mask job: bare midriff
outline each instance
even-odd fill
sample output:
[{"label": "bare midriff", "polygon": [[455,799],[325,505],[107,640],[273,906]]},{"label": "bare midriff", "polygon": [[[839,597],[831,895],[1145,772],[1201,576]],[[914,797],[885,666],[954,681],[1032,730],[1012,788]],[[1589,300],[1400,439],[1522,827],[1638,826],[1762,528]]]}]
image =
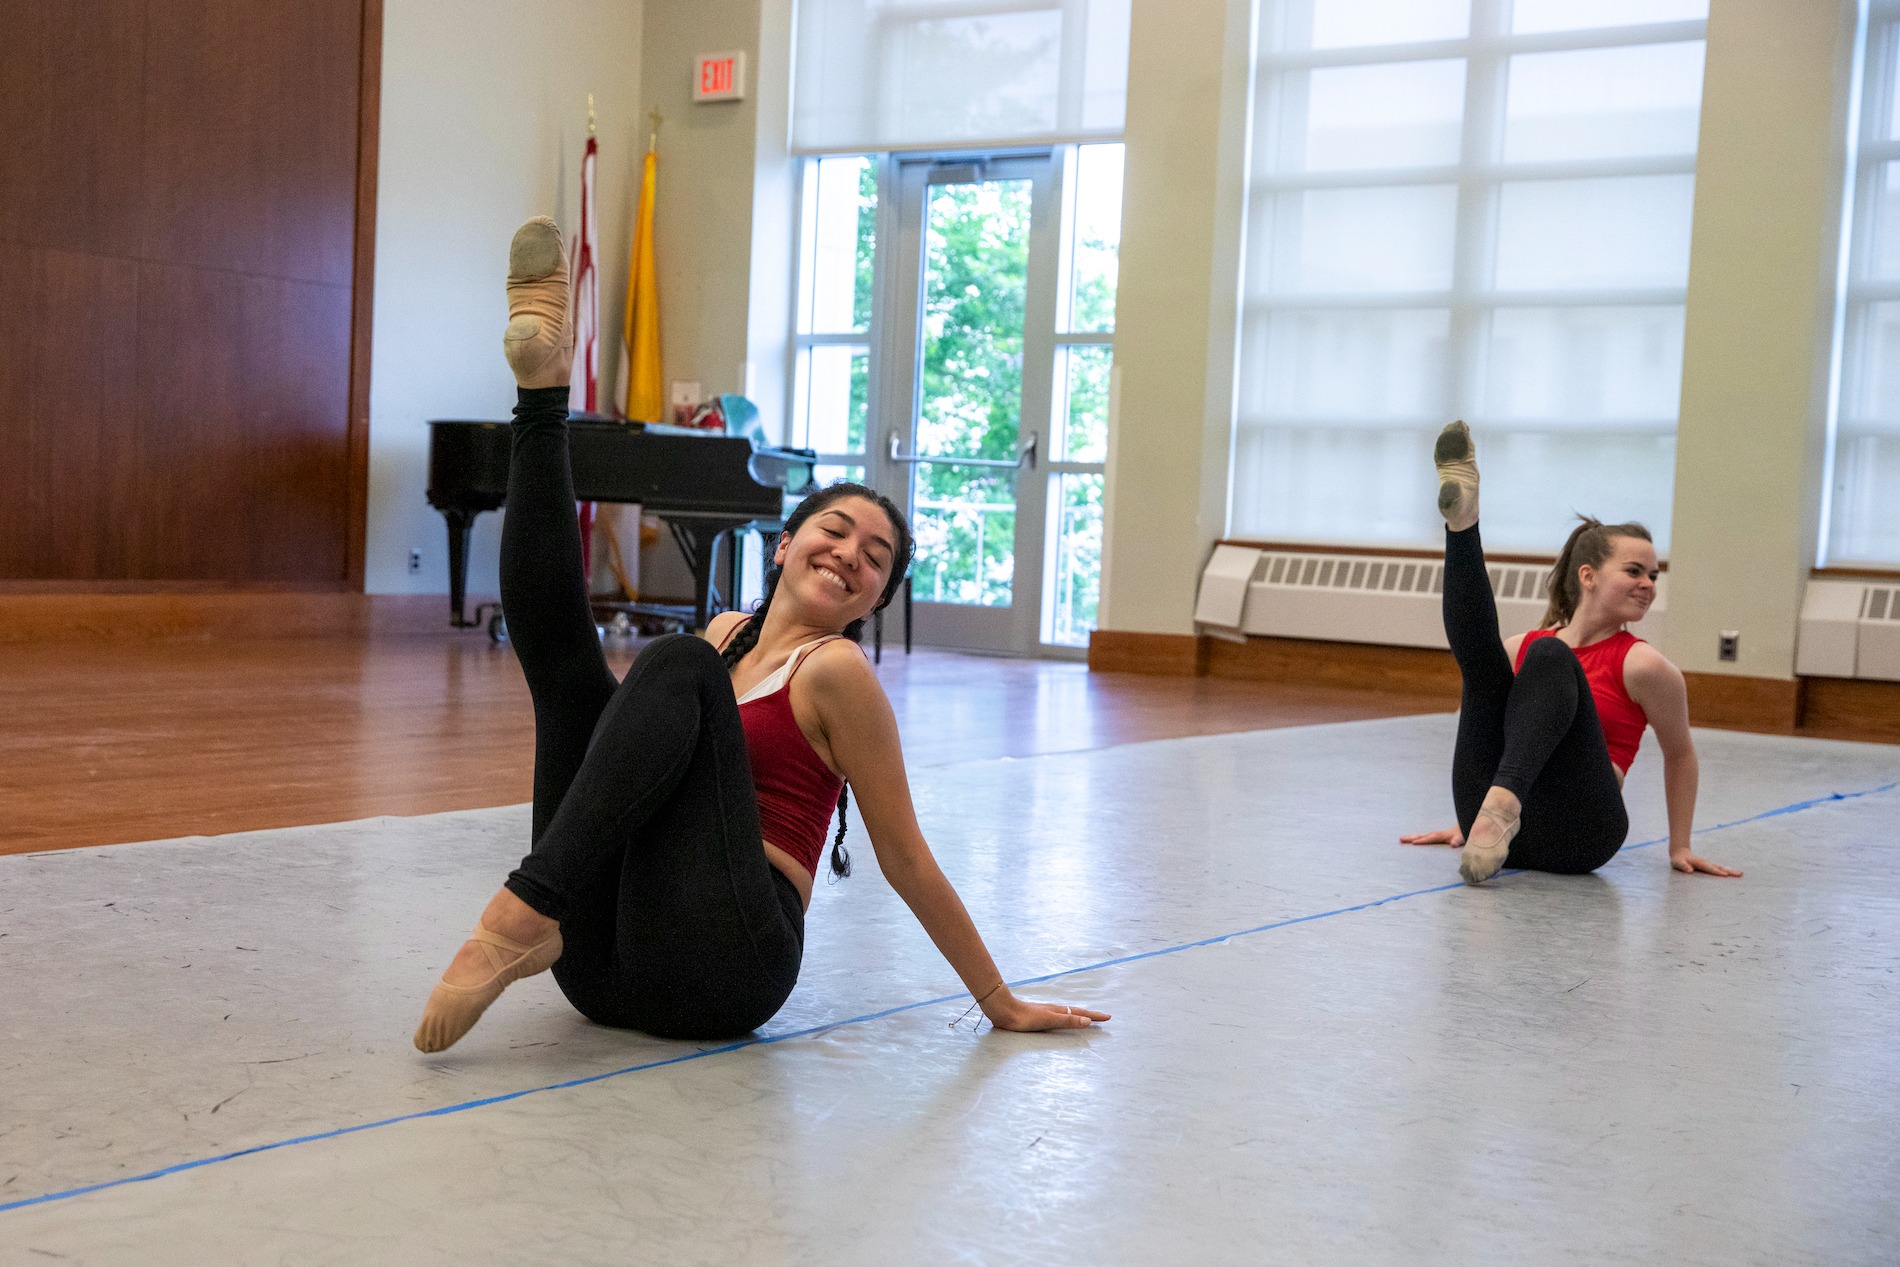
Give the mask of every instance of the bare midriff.
[{"label": "bare midriff", "polygon": [[800,894],[803,908],[808,910],[813,895],[814,877],[793,856],[766,840],[762,845],[768,861],[790,881]]}]

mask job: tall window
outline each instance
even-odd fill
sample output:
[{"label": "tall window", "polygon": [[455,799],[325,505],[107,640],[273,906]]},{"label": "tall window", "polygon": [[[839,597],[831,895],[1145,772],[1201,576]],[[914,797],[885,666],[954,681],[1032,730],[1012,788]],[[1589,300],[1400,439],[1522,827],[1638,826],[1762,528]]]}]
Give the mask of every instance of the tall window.
[{"label": "tall window", "polygon": [[1874,0],[1869,13],[1858,152],[1854,175],[1853,210],[1840,385],[1834,430],[1830,507],[1821,562],[1900,565],[1900,95],[1894,82],[1900,71],[1900,2]]},{"label": "tall window", "polygon": [[1667,550],[1707,0],[1263,0],[1247,235],[1231,533],[1243,537],[1430,546],[1437,538],[1430,437],[1455,416],[1473,423],[1485,469],[1484,520],[1488,545],[1543,550],[1561,542],[1571,510],[1647,522]]},{"label": "tall window", "polygon": [[1051,416],[1050,488],[1042,635],[1044,643],[1085,647],[1097,618],[1110,378],[1112,367],[1124,159],[1123,144],[1075,146],[1065,152],[1063,231],[1056,319],[1055,403]]},{"label": "tall window", "polygon": [[863,481],[869,404],[869,374],[877,197],[877,162],[868,156],[814,159],[805,163],[795,346],[791,445],[818,450],[822,464],[815,474],[820,484],[839,479]]}]

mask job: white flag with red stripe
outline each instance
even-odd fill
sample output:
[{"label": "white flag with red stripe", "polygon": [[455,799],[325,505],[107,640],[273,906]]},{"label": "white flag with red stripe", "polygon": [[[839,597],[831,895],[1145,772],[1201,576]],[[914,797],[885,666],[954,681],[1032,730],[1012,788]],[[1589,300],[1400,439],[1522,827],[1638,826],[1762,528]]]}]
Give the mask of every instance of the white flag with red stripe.
[{"label": "white flag with red stripe", "polygon": [[591,134],[587,141],[581,172],[581,226],[570,245],[571,309],[575,331],[575,356],[570,388],[570,411],[591,413],[599,410],[598,376],[599,362],[599,316],[597,222],[595,212],[595,180],[597,141]]}]

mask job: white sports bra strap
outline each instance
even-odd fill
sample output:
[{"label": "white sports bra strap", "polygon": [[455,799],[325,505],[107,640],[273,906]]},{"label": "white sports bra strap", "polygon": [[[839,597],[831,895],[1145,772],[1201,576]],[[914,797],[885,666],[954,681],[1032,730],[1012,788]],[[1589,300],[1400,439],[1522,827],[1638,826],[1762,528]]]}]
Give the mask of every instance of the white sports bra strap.
[{"label": "white sports bra strap", "polygon": [[833,640],[842,635],[830,635],[801,645],[794,649],[784,664],[750,690],[737,702],[741,705],[770,696],[787,685],[798,663],[808,650]]}]

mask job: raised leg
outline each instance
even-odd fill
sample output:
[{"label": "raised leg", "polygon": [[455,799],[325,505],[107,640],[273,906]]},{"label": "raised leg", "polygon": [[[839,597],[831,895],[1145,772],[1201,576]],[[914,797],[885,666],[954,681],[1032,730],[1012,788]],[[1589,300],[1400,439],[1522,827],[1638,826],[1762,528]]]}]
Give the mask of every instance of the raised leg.
[{"label": "raised leg", "polygon": [[591,735],[616,686],[594,626],[580,559],[580,539],[569,463],[566,387],[521,388],[515,416],[508,499],[502,530],[500,573],[501,597],[510,637],[530,690],[535,719],[533,838],[538,839],[555,813],[587,751]]},{"label": "raised leg", "polygon": [[502,346],[519,387],[514,417],[508,495],[502,533],[500,573],[502,604],[511,640],[530,688],[536,724],[533,835],[538,838],[558,806],[584,755],[591,733],[616,684],[602,652],[589,605],[573,487],[566,418],[574,334],[567,312],[569,293],[566,258],[557,226],[545,216],[525,222],[511,240],[507,292],[510,319]]},{"label": "raised leg", "polygon": [[[575,654],[571,590],[581,589],[582,615],[591,630],[580,569],[565,427],[567,384],[572,352],[572,331],[567,320],[567,276],[558,230],[550,219],[538,216],[518,230],[511,245],[507,292],[510,317],[503,348],[519,387],[502,551],[501,588],[510,623],[528,634],[516,643],[534,703],[536,719],[535,834],[543,829],[577,768],[589,734],[614,686],[596,642],[590,639],[585,654]],[[415,1046],[426,1052],[442,1051],[459,1040],[511,982],[546,969],[562,955],[562,936],[557,924],[505,890],[498,892],[432,992],[415,1035]]]},{"label": "raised leg", "polygon": [[1505,719],[1514,684],[1512,665],[1501,640],[1496,607],[1477,525],[1459,532],[1447,531],[1442,606],[1446,637],[1461,673],[1461,703],[1453,765],[1453,796],[1460,829],[1468,836],[1505,751]]}]

